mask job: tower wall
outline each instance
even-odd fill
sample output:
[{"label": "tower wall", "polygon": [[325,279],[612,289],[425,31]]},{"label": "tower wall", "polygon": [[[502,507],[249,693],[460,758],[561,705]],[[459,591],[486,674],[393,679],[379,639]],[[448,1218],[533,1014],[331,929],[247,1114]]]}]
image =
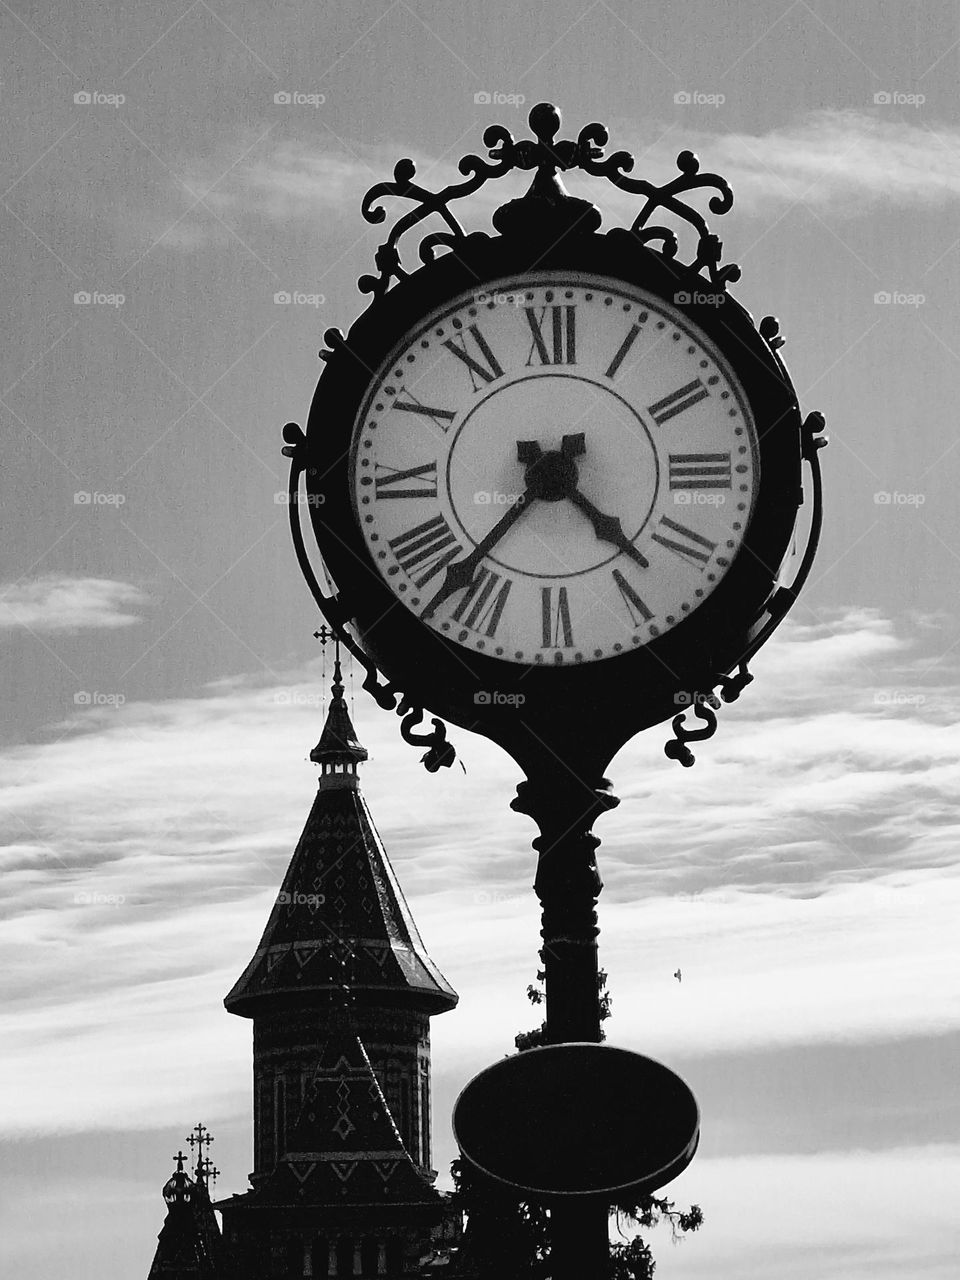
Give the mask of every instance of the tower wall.
[{"label": "tower wall", "polygon": [[[270,1173],[283,1152],[286,1137],[295,1122],[327,1036],[331,1017],[329,1010],[305,1007],[271,1011],[254,1018],[254,1178]],[[412,1160],[430,1180],[433,1176],[431,1140],[430,1094],[430,1018],[422,1012],[392,1008],[353,1007],[350,1020],[363,1043],[403,1143]]]}]

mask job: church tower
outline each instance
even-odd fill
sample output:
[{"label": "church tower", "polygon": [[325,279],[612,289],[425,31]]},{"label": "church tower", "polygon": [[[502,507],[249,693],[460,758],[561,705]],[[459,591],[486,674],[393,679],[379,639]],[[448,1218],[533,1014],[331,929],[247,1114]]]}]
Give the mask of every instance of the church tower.
[{"label": "church tower", "polygon": [[187,1140],[190,1145],[198,1147],[198,1159],[193,1179],[183,1169],[187,1158],[181,1150],[175,1157],[176,1169],[163,1188],[163,1197],[167,1210],[148,1280],[224,1280],[221,1234],[209,1196],[208,1183],[219,1174],[203,1151],[213,1140],[203,1124],[198,1124]]},{"label": "church tower", "polygon": [[357,738],[345,701],[338,653],[330,703],[321,738],[309,757],[320,766],[319,789],[256,952],[224,1002],[229,1012],[252,1020],[254,1069],[254,1165],[248,1193],[219,1202],[229,1280],[298,1280],[302,1277],[344,1276],[395,1279],[420,1273],[420,1260],[455,1229],[444,1197],[433,1187],[430,1111],[430,1017],[455,1007],[458,998],[427,954],[359,787],[358,767],[368,754]]}]

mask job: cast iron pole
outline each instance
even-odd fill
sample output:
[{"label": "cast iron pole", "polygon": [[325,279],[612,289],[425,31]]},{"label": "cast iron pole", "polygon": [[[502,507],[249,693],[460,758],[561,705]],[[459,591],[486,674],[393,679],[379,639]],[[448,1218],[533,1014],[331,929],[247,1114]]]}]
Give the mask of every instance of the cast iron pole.
[{"label": "cast iron pole", "polygon": [[[542,907],[542,960],[545,977],[548,1043],[600,1041],[600,1026],[597,901],[602,885],[594,855],[600,840],[591,833],[595,818],[618,803],[604,778],[590,787],[558,761],[547,773],[520,785],[512,807],[533,817],[541,833],[532,843],[539,855],[535,889]],[[602,1280],[609,1265],[608,1203],[576,1197],[552,1203],[550,1210],[552,1280]],[[583,1106],[590,1106],[591,1099],[583,1098]]]}]

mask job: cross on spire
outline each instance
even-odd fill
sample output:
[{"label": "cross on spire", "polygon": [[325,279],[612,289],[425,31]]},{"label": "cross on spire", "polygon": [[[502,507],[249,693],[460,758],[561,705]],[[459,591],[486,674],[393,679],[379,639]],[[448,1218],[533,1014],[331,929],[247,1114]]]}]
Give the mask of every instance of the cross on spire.
[{"label": "cross on spire", "polygon": [[333,689],[334,697],[342,697],[344,690],[342,680],[340,660],[340,638],[338,634],[324,623],[314,635],[320,642],[324,650],[328,642],[332,639],[335,645],[335,655]]},{"label": "cross on spire", "polygon": [[198,1180],[202,1180],[207,1187],[211,1181],[215,1182],[220,1173],[208,1156],[199,1160],[197,1168],[197,1174]]},{"label": "cross on spire", "polygon": [[177,1173],[184,1173],[184,1164],[188,1158],[181,1150],[173,1158],[177,1163]]},{"label": "cross on spire", "polygon": [[197,1150],[197,1164],[196,1171],[198,1177],[204,1177],[204,1165],[211,1163],[204,1157],[204,1147],[208,1147],[214,1140],[209,1131],[202,1123],[198,1123],[186,1139],[189,1145]]}]

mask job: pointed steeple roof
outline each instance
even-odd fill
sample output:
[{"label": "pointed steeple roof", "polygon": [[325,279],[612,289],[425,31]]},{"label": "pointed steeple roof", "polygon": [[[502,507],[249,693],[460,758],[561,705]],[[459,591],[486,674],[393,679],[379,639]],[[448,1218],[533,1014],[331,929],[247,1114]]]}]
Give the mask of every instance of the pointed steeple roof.
[{"label": "pointed steeple roof", "polygon": [[254,1190],[218,1204],[217,1208],[236,1204],[241,1200],[252,1206],[335,1206],[340,1209],[363,1206],[442,1205],[442,1198],[416,1167],[405,1148],[363,1044],[349,1024],[345,1012],[335,1016],[306,1091],[300,1113],[289,1134],[285,1151],[270,1174],[257,1180]]},{"label": "pointed steeple roof", "polygon": [[180,1151],[175,1158],[178,1167],[163,1188],[163,1196],[167,1206],[167,1215],[158,1237],[158,1245],[147,1280],[223,1280],[222,1261],[222,1239],[203,1176],[193,1181],[184,1170],[185,1155]]},{"label": "pointed steeple roof", "polygon": [[456,1007],[457,997],[427,953],[358,784],[356,765],[368,755],[358,740],[345,703],[338,659],[336,665],[331,701],[321,739],[310,756],[322,765],[318,791],[255,955],[224,1001],[229,1012],[251,1017],[273,1002],[328,1004],[346,982],[358,1003],[403,1006],[434,1014]]},{"label": "pointed steeple roof", "polygon": [[338,646],[334,670],[334,677],[326,720],[320,739],[310,754],[310,759],[319,764],[331,763],[360,762],[368,759],[368,753],[359,741],[350,717],[344,695]]}]

